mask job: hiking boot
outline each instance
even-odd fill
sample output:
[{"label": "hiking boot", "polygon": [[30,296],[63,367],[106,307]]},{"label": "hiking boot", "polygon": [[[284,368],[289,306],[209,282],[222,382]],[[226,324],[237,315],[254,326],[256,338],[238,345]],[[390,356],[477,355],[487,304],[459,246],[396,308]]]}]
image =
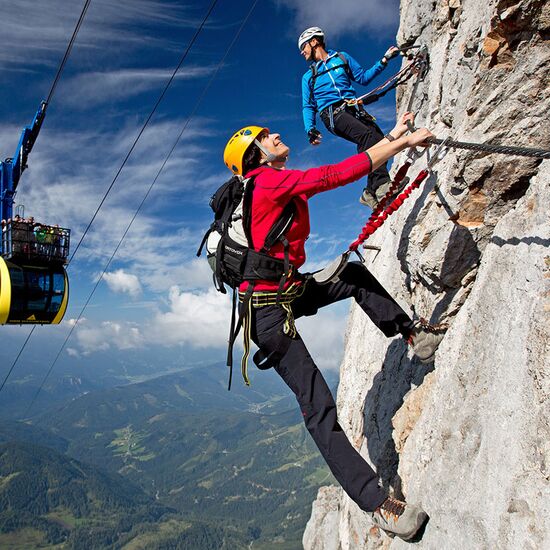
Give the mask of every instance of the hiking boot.
[{"label": "hiking boot", "polygon": [[379,203],[384,197],[390,188],[393,180],[388,180],[388,181],[379,186],[374,192],[367,187],[365,187],[359,201],[362,205],[369,206],[373,210],[377,207]]},{"label": "hiking boot", "polygon": [[372,194],[370,190],[366,187],[365,187],[359,200],[362,205],[367,206],[374,211],[378,204],[378,200],[374,194]]},{"label": "hiking boot", "polygon": [[415,322],[410,335],[407,341],[412,347],[414,354],[419,358],[422,363],[430,363],[434,361],[436,351],[445,334],[447,325],[431,325],[424,319],[420,319]]},{"label": "hiking boot", "polygon": [[405,503],[390,496],[385,500],[374,512],[369,513],[373,522],[384,531],[392,536],[396,535],[405,540],[410,540],[424,524],[429,516],[418,506]]}]

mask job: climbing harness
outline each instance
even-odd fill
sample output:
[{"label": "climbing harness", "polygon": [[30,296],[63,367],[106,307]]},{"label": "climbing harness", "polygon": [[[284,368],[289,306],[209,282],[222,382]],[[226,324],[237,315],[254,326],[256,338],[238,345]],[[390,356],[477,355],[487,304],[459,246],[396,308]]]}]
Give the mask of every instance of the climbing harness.
[{"label": "climbing harness", "polygon": [[[250,231],[252,199],[254,179],[235,175],[218,189],[211,199],[210,205],[214,213],[214,220],[204,236],[197,252],[197,256],[201,255],[203,247],[206,247],[208,261],[213,271],[214,285],[219,292],[226,294],[225,284],[232,288],[232,307],[227,357],[227,365],[229,369],[229,378],[228,389],[232,388],[233,346],[242,327],[244,332],[244,352],[241,363],[242,374],[246,385],[250,385],[247,375],[247,366],[250,347],[250,326],[255,284],[261,279],[279,282],[278,291],[273,294],[275,302],[284,306],[285,295],[284,288],[286,283],[295,271],[289,259],[289,243],[285,236],[293,221],[296,211],[295,201],[289,202],[266,236],[263,247],[258,252],[254,248]],[[284,259],[278,259],[267,254],[276,243],[282,243],[284,251]],[[245,281],[249,282],[247,290],[239,295],[242,305],[238,319],[236,314],[238,287]]]},{"label": "climbing harness", "polygon": [[[251,328],[252,326],[252,310],[275,305],[280,306],[286,313],[286,318],[283,324],[282,333],[293,339],[297,337],[297,331],[291,304],[294,300],[302,295],[305,289],[305,285],[300,281],[291,283],[288,288],[281,292],[265,291],[257,291],[247,297],[248,291],[244,292],[239,292],[239,300],[242,305],[243,311],[242,315],[243,319],[243,343],[244,351],[241,363],[241,375],[246,385],[250,386],[250,381],[248,377],[248,360],[250,352],[250,342],[252,338]],[[256,353],[253,359],[255,364],[261,369],[266,369],[270,367],[262,365],[264,358],[261,353]]]}]

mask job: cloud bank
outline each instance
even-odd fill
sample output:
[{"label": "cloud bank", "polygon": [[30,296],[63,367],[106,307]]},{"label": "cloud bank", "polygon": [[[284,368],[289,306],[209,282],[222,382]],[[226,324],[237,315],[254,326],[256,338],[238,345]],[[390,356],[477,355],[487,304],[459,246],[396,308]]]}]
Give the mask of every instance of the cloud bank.
[{"label": "cloud bank", "polygon": [[295,16],[293,25],[294,29],[298,34],[307,27],[318,26],[324,29],[329,38],[336,37],[346,33],[381,30],[398,24],[399,18],[399,0],[364,0],[360,3],[356,0],[341,0],[337,1],[331,0],[277,0],[277,4],[285,6],[294,12]]}]

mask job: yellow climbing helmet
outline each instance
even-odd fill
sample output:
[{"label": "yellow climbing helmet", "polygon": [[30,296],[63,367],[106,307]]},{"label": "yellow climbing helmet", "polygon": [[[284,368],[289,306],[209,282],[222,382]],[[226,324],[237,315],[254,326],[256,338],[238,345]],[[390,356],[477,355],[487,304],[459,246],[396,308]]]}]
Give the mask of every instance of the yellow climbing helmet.
[{"label": "yellow climbing helmet", "polygon": [[242,165],[245,153],[248,148],[263,131],[270,133],[268,128],[256,126],[246,126],[235,133],[228,141],[224,150],[224,162],[229,169],[235,174],[242,175],[243,166]]}]

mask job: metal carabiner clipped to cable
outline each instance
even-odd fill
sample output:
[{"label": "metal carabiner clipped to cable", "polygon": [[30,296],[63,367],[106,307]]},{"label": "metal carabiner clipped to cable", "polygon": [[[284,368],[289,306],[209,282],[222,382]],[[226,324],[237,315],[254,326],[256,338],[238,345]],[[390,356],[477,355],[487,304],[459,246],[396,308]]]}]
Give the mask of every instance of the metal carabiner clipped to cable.
[{"label": "metal carabiner clipped to cable", "polygon": [[430,153],[429,148],[426,149],[427,151],[428,160],[426,170],[431,171],[433,166],[440,161],[447,155],[448,151],[447,143],[450,141],[450,137],[446,137],[437,147],[434,152]]}]

